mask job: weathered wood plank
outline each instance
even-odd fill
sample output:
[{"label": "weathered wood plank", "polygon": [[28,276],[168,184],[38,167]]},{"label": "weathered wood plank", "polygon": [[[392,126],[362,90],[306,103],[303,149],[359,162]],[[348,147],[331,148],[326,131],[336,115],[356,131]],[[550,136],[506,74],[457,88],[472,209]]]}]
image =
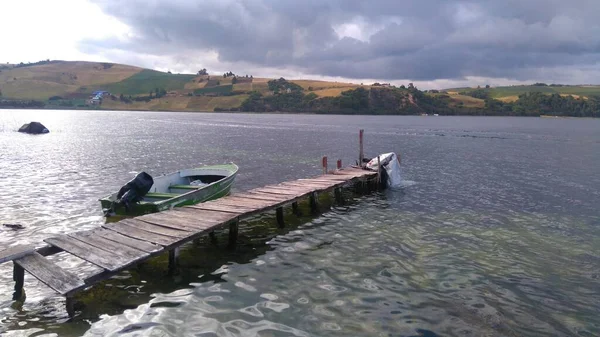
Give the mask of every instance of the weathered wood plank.
[{"label": "weathered wood plank", "polygon": [[188,231],[171,228],[149,223],[144,221],[138,220],[138,218],[133,219],[125,219],[120,221],[120,223],[123,223],[132,227],[162,235],[177,238],[183,238],[187,237],[192,234]]},{"label": "weathered wood plank", "polygon": [[252,199],[241,198],[237,197],[238,198],[233,198],[221,199],[219,203],[224,204],[236,206],[240,206],[257,209],[262,208],[270,207],[277,204],[279,202],[267,201],[263,201]]},{"label": "weathered wood plank", "polygon": [[299,197],[307,193],[307,192],[303,191],[301,192],[282,189],[270,188],[259,188],[248,191],[248,192],[252,193],[253,192],[258,192],[270,194],[280,195],[284,195],[292,197]]},{"label": "weathered wood plank", "polygon": [[223,220],[219,220],[211,218],[199,218],[196,216],[186,212],[179,212],[173,211],[169,213],[170,217],[178,219],[185,222],[187,227],[194,229],[194,232],[200,232],[215,226],[217,226],[224,222]]},{"label": "weathered wood plank", "polygon": [[64,295],[72,291],[85,287],[85,283],[75,275],[61,268],[35,251],[34,253],[28,255],[14,261],[17,264],[43,283],[60,294]]},{"label": "weathered wood plank", "polygon": [[227,213],[217,211],[207,210],[203,210],[186,207],[181,207],[176,209],[173,211],[182,212],[188,214],[194,218],[199,220],[204,219],[209,219],[219,221],[228,222],[234,220],[239,216],[237,214]]},{"label": "weathered wood plank", "polygon": [[105,239],[113,241],[117,243],[143,251],[147,253],[152,253],[160,251],[164,248],[159,245],[153,244],[153,243],[132,238],[118,233],[110,230],[100,228],[102,229],[94,229],[92,232],[96,235]]},{"label": "weathered wood plank", "polygon": [[85,231],[81,232],[70,233],[66,235],[68,236],[100,249],[108,252],[116,254],[120,256],[126,257],[133,260],[143,259],[149,257],[149,254],[143,251],[124,245],[115,242],[95,235],[90,231]]},{"label": "weathered wood plank", "polygon": [[282,183],[281,186],[285,186],[298,187],[305,188],[311,190],[322,190],[329,189],[334,187],[338,184],[337,183],[331,184],[322,184],[311,182],[298,183],[294,182],[285,182],[287,183]]},{"label": "weathered wood plank", "polygon": [[92,246],[64,235],[60,235],[43,240],[47,243],[60,248],[69,253],[105,269],[110,271],[114,271],[128,264],[130,260],[115,254],[104,251]]},{"label": "weathered wood plank", "polygon": [[237,193],[231,196],[246,198],[251,199],[268,201],[285,202],[293,200],[288,197],[279,195],[256,194],[249,193]]},{"label": "weathered wood plank", "polygon": [[5,262],[14,260],[35,252],[35,247],[31,245],[16,245],[0,251],[0,264]]},{"label": "weathered wood plank", "polygon": [[340,181],[328,180],[330,181],[310,180],[294,180],[296,181],[285,182],[281,184],[285,185],[290,184],[296,185],[297,184],[304,186],[317,186],[321,187],[323,186],[328,187],[332,187],[334,186],[343,184],[345,182]]},{"label": "weathered wood plank", "polygon": [[163,246],[169,246],[181,239],[176,237],[166,236],[156,233],[147,231],[134,227],[128,225],[122,222],[106,224],[104,224],[103,227],[109,230],[134,239],[142,240]]},{"label": "weathered wood plank", "polygon": [[287,186],[279,184],[275,184],[277,185],[270,185],[260,188],[263,189],[269,189],[276,190],[287,191],[295,193],[304,193],[308,190],[310,190],[310,188],[302,187],[297,187]]},{"label": "weathered wood plank", "polygon": [[194,232],[197,230],[191,226],[188,221],[170,215],[170,212],[166,212],[154,213],[141,216],[134,218],[137,220],[142,221],[174,230],[178,230],[188,232]]},{"label": "weathered wood plank", "polygon": [[240,215],[245,213],[255,211],[252,209],[222,205],[220,205],[212,203],[202,203],[197,205],[187,206],[187,207],[195,209],[206,210],[216,211],[236,214]]}]

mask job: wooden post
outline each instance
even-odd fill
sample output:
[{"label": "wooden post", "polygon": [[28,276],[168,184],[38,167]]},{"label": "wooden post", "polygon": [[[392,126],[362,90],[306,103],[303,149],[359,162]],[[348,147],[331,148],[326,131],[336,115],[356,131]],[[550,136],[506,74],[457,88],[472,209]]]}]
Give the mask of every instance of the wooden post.
[{"label": "wooden post", "polygon": [[279,228],[283,228],[285,227],[284,220],[283,208],[282,207],[278,207],[276,210],[276,214],[277,222]]},{"label": "wooden post", "polygon": [[234,249],[237,241],[238,235],[238,221],[233,221],[235,222],[231,222],[229,226],[229,248]]},{"label": "wooden post", "polygon": [[173,275],[176,274],[178,262],[179,252],[179,247],[169,250],[168,266],[169,270],[169,275]]},{"label": "wooden post", "polygon": [[381,170],[382,168],[380,164],[380,157],[378,154],[377,159],[378,168],[377,175],[377,188],[380,188],[381,184]]},{"label": "wooden post", "polygon": [[301,212],[299,208],[298,204],[296,201],[292,203],[292,210],[295,215],[300,216],[301,216]]},{"label": "wooden post", "polygon": [[73,318],[75,314],[75,307],[74,309],[75,300],[73,296],[74,295],[67,295],[65,299],[66,300],[65,305],[66,303],[66,310],[70,318]]},{"label": "wooden post", "polygon": [[311,210],[313,213],[317,213],[318,211],[318,207],[317,196],[316,192],[312,192],[311,194],[310,192],[310,198],[309,196]]},{"label": "wooden post", "polygon": [[17,263],[13,262],[13,279],[15,282],[13,297],[13,300],[19,301],[24,300],[25,295],[24,286],[24,269],[20,266]]},{"label": "wooden post", "polygon": [[334,193],[336,201],[339,205],[343,205],[344,203],[342,191],[342,188],[335,188],[334,191]]},{"label": "wooden post", "polygon": [[359,166],[363,167],[363,160],[364,156],[363,147],[363,140],[364,130],[362,129],[360,129],[359,134]]},{"label": "wooden post", "polygon": [[342,169],[342,161],[343,160],[339,159],[337,161],[337,168],[338,170]]},{"label": "wooden post", "polygon": [[214,232],[215,231],[211,231],[209,234],[210,241],[213,245],[217,245],[218,243],[217,237],[216,236]]},{"label": "wooden post", "polygon": [[323,156],[322,160],[323,174],[327,174],[327,167],[328,165],[327,160],[327,156]]}]

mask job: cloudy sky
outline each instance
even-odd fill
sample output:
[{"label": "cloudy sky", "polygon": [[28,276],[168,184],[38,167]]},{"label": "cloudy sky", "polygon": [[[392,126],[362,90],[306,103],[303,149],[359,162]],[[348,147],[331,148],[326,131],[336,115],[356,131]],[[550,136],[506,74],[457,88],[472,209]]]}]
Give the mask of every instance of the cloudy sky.
[{"label": "cloudy sky", "polygon": [[552,83],[585,84],[600,82],[600,0],[594,0],[237,0],[17,0],[3,0],[0,6],[2,12],[0,62],[31,62],[43,59],[110,61],[175,72],[194,72],[203,67],[216,74],[228,71],[265,77],[312,78],[358,82],[382,81],[397,84],[414,82],[422,88],[439,88],[461,85],[529,83],[539,81]]}]

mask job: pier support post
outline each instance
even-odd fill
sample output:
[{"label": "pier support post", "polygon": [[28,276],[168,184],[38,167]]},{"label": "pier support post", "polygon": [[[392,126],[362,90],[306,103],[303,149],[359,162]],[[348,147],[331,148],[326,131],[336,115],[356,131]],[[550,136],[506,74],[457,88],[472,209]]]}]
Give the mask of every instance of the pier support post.
[{"label": "pier support post", "polygon": [[73,318],[75,314],[75,307],[74,309],[75,300],[73,296],[71,295],[67,295],[65,299],[66,300],[65,305],[66,303],[66,310],[70,318]]},{"label": "pier support post", "polygon": [[376,185],[376,189],[380,189],[382,185],[381,182],[381,171],[382,169],[380,161],[380,157],[378,154],[377,158],[377,162],[378,166]]},{"label": "pier support post", "polygon": [[318,209],[317,194],[318,193],[314,192],[311,193],[309,198],[311,210],[314,213],[318,213]]},{"label": "pier support post", "polygon": [[235,248],[238,236],[238,221],[233,221],[235,222],[230,223],[229,228],[229,244],[228,242],[229,248]]},{"label": "pier support post", "polygon": [[214,231],[212,231],[209,233],[209,237],[211,244],[216,245],[218,244],[218,241]]},{"label": "pier support post", "polygon": [[177,269],[179,253],[179,248],[174,248],[170,250],[169,251],[169,259],[168,261],[169,275],[173,275],[176,273]]},{"label": "pier support post", "polygon": [[276,210],[276,214],[277,222],[279,228],[284,228],[285,226],[284,219],[283,208],[282,207],[278,207]]},{"label": "pier support post", "polygon": [[364,129],[360,129],[359,134],[359,166],[363,166],[364,153],[363,150],[363,141]]},{"label": "pier support post", "polygon": [[337,161],[337,170],[341,170],[342,168],[342,161],[343,160],[339,159]]},{"label": "pier support post", "polygon": [[343,205],[344,203],[343,195],[342,193],[342,189],[340,188],[335,188],[334,190],[334,194],[336,202],[340,205]]},{"label": "pier support post", "polygon": [[13,279],[15,282],[13,297],[13,300],[18,301],[24,300],[25,295],[24,286],[24,269],[20,266],[17,263],[13,262]]},{"label": "pier support post", "polygon": [[297,216],[301,216],[302,215],[297,202],[296,201],[292,203],[292,209],[293,213]]},{"label": "pier support post", "polygon": [[323,156],[322,160],[323,174],[326,175],[328,170],[328,165],[327,156]]}]

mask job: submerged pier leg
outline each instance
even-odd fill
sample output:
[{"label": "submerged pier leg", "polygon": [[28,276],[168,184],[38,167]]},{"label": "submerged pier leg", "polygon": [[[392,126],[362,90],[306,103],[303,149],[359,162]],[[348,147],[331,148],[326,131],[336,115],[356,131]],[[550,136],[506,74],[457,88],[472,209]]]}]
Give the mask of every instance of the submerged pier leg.
[{"label": "submerged pier leg", "polygon": [[176,273],[177,269],[179,253],[179,248],[174,248],[170,250],[169,251],[169,261],[168,259],[169,265],[169,275],[173,275]]},{"label": "submerged pier leg", "polygon": [[66,299],[65,305],[66,303],[66,310],[70,318],[74,317],[75,313],[74,304],[75,304],[75,300],[73,296],[71,295],[67,295],[65,299]]},{"label": "submerged pier leg", "polygon": [[13,279],[15,282],[13,297],[13,300],[19,301],[24,300],[25,296],[24,285],[24,269],[20,266],[17,263],[13,262]]},{"label": "submerged pier leg", "polygon": [[229,228],[229,248],[235,248],[238,236],[238,228],[239,226],[238,221],[233,221],[235,222],[230,223]]},{"label": "submerged pier leg", "polygon": [[276,210],[276,214],[277,222],[279,228],[284,228],[285,226],[284,219],[283,208],[282,207],[278,207]]},{"label": "submerged pier leg", "polygon": [[218,244],[218,241],[214,231],[212,231],[209,233],[209,237],[211,244],[216,245]]},{"label": "submerged pier leg", "polygon": [[344,204],[344,200],[342,192],[342,188],[335,188],[334,191],[335,199],[339,206]]},{"label": "submerged pier leg", "polygon": [[312,192],[311,194],[310,192],[310,198],[309,196],[311,211],[314,213],[318,213],[319,209],[317,199],[317,194],[316,192]]},{"label": "submerged pier leg", "polygon": [[292,209],[293,213],[297,216],[301,216],[302,215],[297,202],[293,202],[292,205]]}]

